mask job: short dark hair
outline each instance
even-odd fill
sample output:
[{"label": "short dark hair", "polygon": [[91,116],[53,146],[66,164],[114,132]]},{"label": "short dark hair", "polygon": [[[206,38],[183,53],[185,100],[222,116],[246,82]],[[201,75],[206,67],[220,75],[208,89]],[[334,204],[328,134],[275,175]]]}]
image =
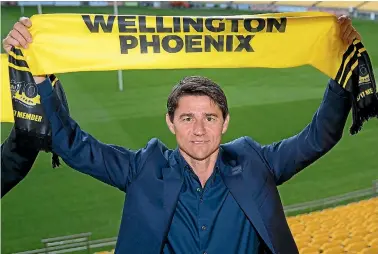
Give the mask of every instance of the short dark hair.
[{"label": "short dark hair", "polygon": [[173,123],[174,115],[175,111],[178,105],[179,99],[183,96],[187,95],[202,96],[208,96],[221,109],[224,120],[229,113],[226,96],[220,86],[208,78],[199,76],[188,76],[179,81],[178,85],[175,85],[170,94],[167,101],[167,108],[170,119]]}]

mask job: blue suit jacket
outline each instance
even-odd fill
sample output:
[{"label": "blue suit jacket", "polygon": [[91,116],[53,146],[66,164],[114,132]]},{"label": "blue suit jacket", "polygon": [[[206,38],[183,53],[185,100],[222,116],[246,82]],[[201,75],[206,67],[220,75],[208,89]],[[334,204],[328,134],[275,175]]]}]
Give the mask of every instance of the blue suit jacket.
[{"label": "blue suit jacket", "polygon": [[[183,179],[178,163],[179,154],[178,150],[170,150],[157,139],[151,139],[144,148],[136,151],[102,143],[80,129],[79,125],[71,119],[55,95],[51,93],[51,86],[47,81],[39,87],[44,108],[52,127],[53,150],[71,167],[113,186],[127,193],[116,249],[116,253],[161,253],[175,209]],[[340,140],[351,106],[349,95],[331,80],[320,106],[309,125],[297,135],[273,144],[263,146],[248,137],[243,137],[220,146],[220,171],[226,185],[265,243],[267,252],[278,253],[299,253],[296,246],[286,220],[277,187],[326,153]]]}]

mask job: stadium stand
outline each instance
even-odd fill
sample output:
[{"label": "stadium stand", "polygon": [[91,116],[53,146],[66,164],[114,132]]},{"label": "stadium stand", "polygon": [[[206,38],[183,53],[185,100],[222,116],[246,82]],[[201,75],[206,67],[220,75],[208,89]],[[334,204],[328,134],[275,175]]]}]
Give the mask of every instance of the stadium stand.
[{"label": "stadium stand", "polygon": [[278,1],[274,4],[278,5],[287,6],[303,6],[308,7],[316,5],[319,1]]},{"label": "stadium stand", "polygon": [[368,1],[370,2],[365,2],[364,4],[359,7],[358,8],[359,11],[369,11],[378,12],[378,2],[376,1],[372,2],[374,1]]},{"label": "stadium stand", "polygon": [[333,8],[343,9],[356,8],[365,3],[365,1],[322,1],[317,4],[316,3],[316,7]]},{"label": "stadium stand", "polygon": [[[343,253],[378,254],[378,197],[333,208],[326,209],[319,211],[286,218],[290,228],[294,236],[296,243],[301,254],[338,254]],[[114,253],[114,249],[110,251],[97,252],[96,254],[110,254]]]},{"label": "stadium stand", "polygon": [[273,4],[276,2],[274,1],[238,1],[235,3],[240,4]]},{"label": "stadium stand", "polygon": [[104,251],[93,253],[96,254],[114,254],[115,249],[114,251],[114,249],[110,251]]},{"label": "stadium stand", "polygon": [[238,3],[249,4],[254,5],[252,6],[259,5],[284,6],[303,7],[315,7],[321,9],[348,9],[353,8],[359,11],[369,11],[378,12],[378,1],[252,1],[254,2],[248,1],[238,1]]},{"label": "stadium stand", "polygon": [[378,253],[378,198],[370,199],[338,207],[296,216],[292,217],[288,217],[288,222],[294,236],[296,242],[301,254],[314,253]]},{"label": "stadium stand", "polygon": [[350,15],[356,18],[356,17],[373,20],[376,20],[378,16],[378,1],[233,1],[233,8],[238,9],[248,9],[256,11],[271,12],[290,12],[294,11],[298,12],[313,11],[319,11],[328,12],[337,15]]}]

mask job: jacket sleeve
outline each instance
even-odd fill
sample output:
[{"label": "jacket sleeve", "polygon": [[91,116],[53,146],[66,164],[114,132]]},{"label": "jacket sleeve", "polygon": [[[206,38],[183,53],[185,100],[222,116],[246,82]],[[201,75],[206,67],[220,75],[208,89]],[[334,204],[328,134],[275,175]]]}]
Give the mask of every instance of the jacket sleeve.
[{"label": "jacket sleeve", "polygon": [[41,103],[44,109],[46,116],[51,124],[52,150],[62,158],[65,163],[74,169],[91,176],[103,182],[118,188],[123,191],[127,191],[129,185],[136,176],[152,150],[156,145],[156,140],[151,140],[145,148],[136,151],[113,145],[105,144],[95,138],[81,129],[77,122],[70,117],[60,101],[52,91],[52,87],[50,82],[47,78],[44,82],[38,85],[38,90],[41,97]]},{"label": "jacket sleeve", "polygon": [[32,166],[35,161],[38,154],[38,150],[33,149],[25,147],[21,147],[17,144],[15,131],[13,128],[9,136],[1,146],[1,198],[5,195],[13,188],[24,179],[29,172]]},{"label": "jacket sleeve", "polygon": [[274,176],[277,186],[288,180],[297,173],[321,157],[334,147],[342,137],[347,118],[351,108],[351,100],[349,92],[340,87],[334,80],[330,80],[322,101],[320,106],[314,115],[312,121],[297,135],[269,145],[261,146],[258,143],[247,137],[246,138],[247,143],[251,145],[254,149],[259,151],[261,156]]}]

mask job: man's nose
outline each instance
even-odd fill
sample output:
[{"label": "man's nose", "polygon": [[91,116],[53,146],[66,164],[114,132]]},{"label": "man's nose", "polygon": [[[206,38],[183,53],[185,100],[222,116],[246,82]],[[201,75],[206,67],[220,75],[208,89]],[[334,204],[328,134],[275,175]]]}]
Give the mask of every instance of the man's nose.
[{"label": "man's nose", "polygon": [[193,131],[194,135],[199,136],[200,136],[204,135],[206,131],[203,121],[195,121],[194,126],[193,125],[194,130]]}]

